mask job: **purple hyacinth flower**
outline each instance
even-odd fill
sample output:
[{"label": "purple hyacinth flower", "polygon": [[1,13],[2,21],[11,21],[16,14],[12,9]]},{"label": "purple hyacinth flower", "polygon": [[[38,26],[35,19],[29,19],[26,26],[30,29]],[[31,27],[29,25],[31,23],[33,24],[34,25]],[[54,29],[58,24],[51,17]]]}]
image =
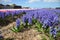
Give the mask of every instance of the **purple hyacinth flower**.
[{"label": "purple hyacinth flower", "polygon": [[57,16],[55,16],[53,21],[54,25],[58,24],[58,20],[59,21]]},{"label": "purple hyacinth flower", "polygon": [[16,21],[16,27],[18,28],[20,25],[20,21],[19,17]]},{"label": "purple hyacinth flower", "polygon": [[54,36],[52,37],[56,37],[57,32],[56,28],[50,27],[50,34]]},{"label": "purple hyacinth flower", "polygon": [[0,11],[0,15],[1,17],[1,13]]},{"label": "purple hyacinth flower", "polygon": [[37,19],[38,17],[37,13],[34,14],[34,19]]},{"label": "purple hyacinth flower", "polygon": [[43,24],[42,27],[45,28],[46,28],[46,24]]},{"label": "purple hyacinth flower", "polygon": [[5,13],[3,12],[1,12],[1,18],[4,19],[5,15]]},{"label": "purple hyacinth flower", "polygon": [[22,17],[23,23],[27,23],[26,22],[27,19],[25,15]]},{"label": "purple hyacinth flower", "polygon": [[28,20],[28,23],[31,24],[32,24],[32,20],[31,16]]},{"label": "purple hyacinth flower", "polygon": [[11,14],[13,18],[15,14],[15,11],[12,11]]},{"label": "purple hyacinth flower", "polygon": [[10,16],[10,12],[8,10],[5,14],[5,16]]}]

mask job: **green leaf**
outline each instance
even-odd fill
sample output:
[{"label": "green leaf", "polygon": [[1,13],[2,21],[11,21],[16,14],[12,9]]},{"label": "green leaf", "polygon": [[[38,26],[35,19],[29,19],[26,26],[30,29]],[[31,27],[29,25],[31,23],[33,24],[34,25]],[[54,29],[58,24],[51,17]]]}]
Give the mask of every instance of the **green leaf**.
[{"label": "green leaf", "polygon": [[47,40],[44,36],[42,40]]},{"label": "green leaf", "polygon": [[14,32],[18,32],[19,30],[15,27],[14,26],[11,30]]},{"label": "green leaf", "polygon": [[49,37],[50,40],[55,40],[51,34]]},{"label": "green leaf", "polygon": [[42,32],[42,30],[40,29],[36,29],[39,31],[37,32]]},{"label": "green leaf", "polygon": [[20,29],[20,31],[24,29],[24,26],[21,26]]},{"label": "green leaf", "polygon": [[42,24],[39,22],[37,22],[36,25],[38,29],[42,28]]},{"label": "green leaf", "polygon": [[14,28],[10,29],[14,32],[16,32]]},{"label": "green leaf", "polygon": [[15,27],[14,28],[16,32],[19,32],[19,29]]}]

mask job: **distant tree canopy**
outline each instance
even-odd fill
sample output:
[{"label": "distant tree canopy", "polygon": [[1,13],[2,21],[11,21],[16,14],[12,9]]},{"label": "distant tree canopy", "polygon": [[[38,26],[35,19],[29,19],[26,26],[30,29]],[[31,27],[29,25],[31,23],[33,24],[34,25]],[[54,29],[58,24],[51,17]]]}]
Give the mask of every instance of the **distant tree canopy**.
[{"label": "distant tree canopy", "polygon": [[16,9],[20,8],[19,9],[23,7],[21,6],[19,6],[15,4],[9,5],[8,4],[6,5],[0,4],[0,9]]},{"label": "distant tree canopy", "polygon": [[5,6],[3,4],[0,4],[0,9],[1,9]]},{"label": "distant tree canopy", "polygon": [[23,7],[21,6],[14,6],[14,9],[21,8]]},{"label": "distant tree canopy", "polygon": [[58,9],[60,9],[60,7],[55,8]]}]

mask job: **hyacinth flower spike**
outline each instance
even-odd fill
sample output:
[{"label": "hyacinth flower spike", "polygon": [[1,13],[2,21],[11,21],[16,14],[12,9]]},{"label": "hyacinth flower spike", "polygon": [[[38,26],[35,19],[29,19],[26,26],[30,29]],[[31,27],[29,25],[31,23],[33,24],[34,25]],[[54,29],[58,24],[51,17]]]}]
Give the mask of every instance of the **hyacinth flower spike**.
[{"label": "hyacinth flower spike", "polygon": [[20,21],[19,17],[16,21],[16,28],[19,28],[20,24]]},{"label": "hyacinth flower spike", "polygon": [[14,27],[13,25],[13,28],[11,30],[14,32],[19,32],[20,23],[20,19],[18,19],[20,18],[16,19],[16,26]]},{"label": "hyacinth flower spike", "polygon": [[52,27],[50,27],[50,35],[54,37],[56,37],[57,32],[56,28]]},{"label": "hyacinth flower spike", "polygon": [[23,26],[19,24],[21,24],[19,17],[16,21],[16,27],[13,27],[12,30],[14,32],[20,32],[23,28]]},{"label": "hyacinth flower spike", "polygon": [[1,14],[2,19],[6,18],[5,17],[5,13],[3,11]]},{"label": "hyacinth flower spike", "polygon": [[10,12],[8,10],[5,14],[5,16],[10,16]]}]

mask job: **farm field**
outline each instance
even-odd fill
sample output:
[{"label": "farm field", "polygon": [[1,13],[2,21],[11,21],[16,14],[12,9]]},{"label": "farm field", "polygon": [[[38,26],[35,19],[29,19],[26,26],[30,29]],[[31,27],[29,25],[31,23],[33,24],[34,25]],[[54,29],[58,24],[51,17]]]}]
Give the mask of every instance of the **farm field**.
[{"label": "farm field", "polygon": [[0,40],[60,40],[60,9],[1,9],[0,12]]}]

